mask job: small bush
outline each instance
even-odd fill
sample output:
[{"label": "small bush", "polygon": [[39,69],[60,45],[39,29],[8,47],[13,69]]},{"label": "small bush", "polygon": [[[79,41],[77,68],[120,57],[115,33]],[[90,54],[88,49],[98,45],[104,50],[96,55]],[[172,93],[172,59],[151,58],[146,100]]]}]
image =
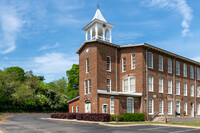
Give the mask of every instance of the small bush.
[{"label": "small bush", "polygon": [[110,116],[110,121],[116,121],[116,115],[112,114]]},{"label": "small bush", "polygon": [[145,119],[145,114],[143,113],[125,113],[123,114],[124,116],[124,121],[144,121]]},{"label": "small bush", "polygon": [[80,114],[80,113],[76,115],[76,119],[79,120],[93,121],[97,121],[108,122],[110,121],[110,114],[106,114],[94,113],[84,113]]}]

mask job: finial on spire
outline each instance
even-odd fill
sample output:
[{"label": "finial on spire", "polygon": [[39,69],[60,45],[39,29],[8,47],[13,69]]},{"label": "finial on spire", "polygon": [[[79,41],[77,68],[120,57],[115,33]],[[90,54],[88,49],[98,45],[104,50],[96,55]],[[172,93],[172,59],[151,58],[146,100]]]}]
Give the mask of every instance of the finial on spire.
[{"label": "finial on spire", "polygon": [[97,4],[97,8],[98,10],[100,5],[98,4]]}]

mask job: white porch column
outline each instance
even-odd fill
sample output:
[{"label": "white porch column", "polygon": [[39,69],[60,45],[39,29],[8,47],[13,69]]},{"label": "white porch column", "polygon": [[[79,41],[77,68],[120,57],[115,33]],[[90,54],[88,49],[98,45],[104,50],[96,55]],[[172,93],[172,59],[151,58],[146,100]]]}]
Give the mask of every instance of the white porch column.
[{"label": "white porch column", "polygon": [[86,31],[86,42],[88,39],[88,31]]},{"label": "white porch column", "polygon": [[90,29],[90,40],[92,40],[92,29]]},{"label": "white porch column", "polygon": [[112,36],[111,29],[109,29],[109,42],[112,43]]},{"label": "white porch column", "polygon": [[97,40],[98,38],[98,26],[96,22],[95,29],[95,34]]},{"label": "white porch column", "polygon": [[102,31],[103,29],[103,41],[105,41],[106,40],[105,35],[105,27],[103,27]]}]

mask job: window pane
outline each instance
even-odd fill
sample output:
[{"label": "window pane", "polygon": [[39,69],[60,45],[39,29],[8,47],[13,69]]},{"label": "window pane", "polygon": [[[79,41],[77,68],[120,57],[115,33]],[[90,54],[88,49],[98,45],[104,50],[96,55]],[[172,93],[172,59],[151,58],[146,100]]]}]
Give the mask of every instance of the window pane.
[{"label": "window pane", "polygon": [[89,93],[86,91],[88,90],[87,87],[87,80],[85,80],[84,83],[85,90],[85,94]]},{"label": "window pane", "polygon": [[111,97],[110,100],[110,108],[111,110],[110,109],[110,114],[114,114],[114,97]]},{"label": "window pane", "polygon": [[153,100],[151,99],[149,99],[149,114],[153,114]]},{"label": "window pane", "polygon": [[126,70],[126,58],[124,58],[126,57],[122,58],[122,72],[125,72]]},{"label": "window pane", "polygon": [[162,94],[163,90],[163,78],[159,78],[159,92],[161,92]]},{"label": "window pane", "polygon": [[172,101],[168,101],[168,114],[172,114]]},{"label": "window pane", "polygon": [[103,107],[102,113],[107,113],[107,105],[104,104]]},{"label": "window pane", "polygon": [[184,77],[187,77],[187,64],[184,63],[184,69],[183,67],[184,71],[183,69]]},{"label": "window pane", "polygon": [[149,91],[153,91],[153,77],[151,76],[149,76]]},{"label": "window pane", "polygon": [[159,114],[163,114],[163,100],[160,99],[159,102]]},{"label": "window pane", "polygon": [[131,66],[132,64],[131,68],[134,69],[135,69],[135,54],[132,54],[131,56],[132,60],[132,63]]},{"label": "window pane", "polygon": [[187,102],[184,102],[184,110],[186,113],[187,115]]},{"label": "window pane", "polygon": [[193,79],[194,79],[194,70],[193,66],[190,66],[190,78]]},{"label": "window pane", "polygon": [[191,88],[190,93],[193,98],[194,95],[194,85],[191,85]]},{"label": "window pane", "polygon": [[187,83],[184,83],[184,96],[187,96]]},{"label": "window pane", "polygon": [[180,75],[180,65],[179,61],[176,61],[176,75]]},{"label": "window pane", "polygon": [[180,95],[180,82],[178,80],[176,83],[176,94],[179,95]]},{"label": "window pane", "polygon": [[133,113],[134,109],[134,108],[133,105],[134,107],[133,100],[132,98],[127,98],[127,113]]},{"label": "window pane", "polygon": [[168,94],[172,94],[172,80],[168,80]]},{"label": "window pane", "polygon": [[88,83],[88,94],[92,93],[91,92],[91,80],[89,78]]},{"label": "window pane", "polygon": [[170,59],[168,59],[168,73],[172,73],[172,60]]},{"label": "window pane", "polygon": [[89,59],[87,57],[86,62],[86,73],[89,73]]},{"label": "window pane", "polygon": [[153,68],[153,55],[150,51],[148,54],[148,66],[149,68]]},{"label": "window pane", "polygon": [[159,55],[159,70],[162,71],[163,71],[163,57]]},{"label": "window pane", "polygon": [[130,78],[130,90],[131,92],[135,92],[135,77],[131,77],[133,78]]},{"label": "window pane", "polygon": [[111,71],[111,57],[107,56],[107,71]]},{"label": "window pane", "polygon": [[128,92],[128,79],[124,79],[124,92]]},{"label": "window pane", "polygon": [[108,78],[107,81],[107,92],[111,92],[111,79]]}]

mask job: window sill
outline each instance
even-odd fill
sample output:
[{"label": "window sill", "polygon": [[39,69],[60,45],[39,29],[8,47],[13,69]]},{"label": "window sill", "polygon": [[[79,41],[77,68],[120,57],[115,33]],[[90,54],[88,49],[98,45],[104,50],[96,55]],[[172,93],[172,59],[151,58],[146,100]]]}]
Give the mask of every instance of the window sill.
[{"label": "window sill", "polygon": [[172,95],[172,93],[168,93],[166,94]]},{"label": "window sill", "polygon": [[111,70],[106,70],[107,72],[111,72]]},{"label": "window sill", "polygon": [[153,91],[148,91],[151,92],[155,92]]},{"label": "window sill", "polygon": [[160,92],[158,93],[163,94],[165,92]]},{"label": "window sill", "polygon": [[160,114],[160,113],[157,115],[165,115],[162,113]]},{"label": "window sill", "polygon": [[174,115],[171,113],[169,114],[167,115]]},{"label": "window sill", "polygon": [[163,70],[159,70],[161,72],[165,72]]},{"label": "window sill", "polygon": [[154,113],[149,113],[149,115],[154,115]]},{"label": "window sill", "polygon": [[131,70],[135,70],[135,68],[131,68]]},{"label": "window sill", "polygon": [[172,72],[168,72],[168,74],[172,74]]},{"label": "window sill", "polygon": [[148,67],[149,69],[153,69],[153,67]]}]

